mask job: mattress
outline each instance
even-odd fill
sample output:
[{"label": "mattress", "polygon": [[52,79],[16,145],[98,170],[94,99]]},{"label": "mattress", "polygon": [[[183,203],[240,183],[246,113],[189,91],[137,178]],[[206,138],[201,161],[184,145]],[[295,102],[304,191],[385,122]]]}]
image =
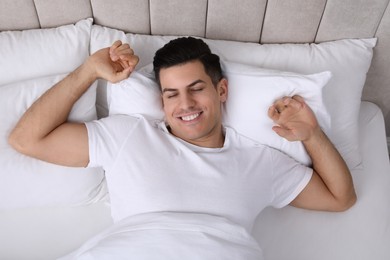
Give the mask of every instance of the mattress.
[{"label": "mattress", "polygon": [[[384,126],[383,116],[379,108],[372,103],[362,102],[360,114],[360,132],[363,161],[363,169],[355,169],[352,173],[358,197],[358,201],[355,206],[346,212],[340,213],[317,212],[289,207],[278,209],[268,208],[262,212],[258,218],[252,234],[260,244],[267,260],[295,259],[299,260],[312,259],[339,259],[348,260],[371,259],[380,260],[390,259],[390,168]],[[70,252],[79,247],[83,242],[111,225],[110,209],[108,201],[101,201],[87,206],[77,207],[64,207],[34,208],[0,211],[0,259],[54,259]]]}]

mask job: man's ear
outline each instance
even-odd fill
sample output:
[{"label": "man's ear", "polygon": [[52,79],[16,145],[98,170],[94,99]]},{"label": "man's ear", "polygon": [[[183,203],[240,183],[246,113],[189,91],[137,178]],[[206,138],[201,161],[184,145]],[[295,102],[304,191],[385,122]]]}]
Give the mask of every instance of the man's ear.
[{"label": "man's ear", "polygon": [[219,96],[222,103],[226,102],[228,95],[228,82],[226,78],[222,78],[218,83],[217,87]]}]

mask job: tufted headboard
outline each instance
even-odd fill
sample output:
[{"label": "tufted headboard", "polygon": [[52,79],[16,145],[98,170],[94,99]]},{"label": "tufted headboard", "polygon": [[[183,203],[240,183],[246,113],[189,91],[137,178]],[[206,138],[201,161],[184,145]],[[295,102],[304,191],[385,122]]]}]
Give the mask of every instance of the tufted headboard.
[{"label": "tufted headboard", "polygon": [[[362,38],[377,37],[378,41],[371,66],[363,92],[363,99],[376,103],[382,110],[385,117],[387,136],[390,136],[390,15],[389,0],[264,0],[111,0],[0,0],[0,31],[9,30],[18,30],[54,27],[75,22],[88,17],[93,17],[96,24],[114,28],[133,33],[159,35],[190,35],[208,38],[261,43],[304,43],[321,42],[346,38]],[[347,103],[349,97],[345,97]]]}]

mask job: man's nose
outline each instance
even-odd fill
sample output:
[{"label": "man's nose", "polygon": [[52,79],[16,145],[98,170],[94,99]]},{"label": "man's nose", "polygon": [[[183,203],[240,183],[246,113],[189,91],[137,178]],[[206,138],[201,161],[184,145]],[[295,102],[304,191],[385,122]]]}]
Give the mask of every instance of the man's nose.
[{"label": "man's nose", "polygon": [[180,100],[180,104],[181,108],[185,109],[194,107],[195,103],[196,103],[192,96],[188,93],[187,93],[183,95],[182,95]]}]

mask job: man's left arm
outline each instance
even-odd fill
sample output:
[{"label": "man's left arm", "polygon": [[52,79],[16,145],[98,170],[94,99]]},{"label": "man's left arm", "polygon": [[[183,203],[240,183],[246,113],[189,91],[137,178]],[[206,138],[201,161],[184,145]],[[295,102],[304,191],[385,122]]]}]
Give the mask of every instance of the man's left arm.
[{"label": "man's left arm", "polygon": [[344,211],[351,207],[356,201],[356,195],[351,174],[345,162],[337,150],[320,127],[313,112],[300,96],[295,96],[291,98],[287,97],[283,98],[277,101],[270,108],[268,112],[269,116],[277,125],[272,128],[279,135],[290,141],[302,141],[312,161],[313,173],[312,177],[308,184],[303,190],[289,205],[297,207],[316,210],[335,211]]}]

